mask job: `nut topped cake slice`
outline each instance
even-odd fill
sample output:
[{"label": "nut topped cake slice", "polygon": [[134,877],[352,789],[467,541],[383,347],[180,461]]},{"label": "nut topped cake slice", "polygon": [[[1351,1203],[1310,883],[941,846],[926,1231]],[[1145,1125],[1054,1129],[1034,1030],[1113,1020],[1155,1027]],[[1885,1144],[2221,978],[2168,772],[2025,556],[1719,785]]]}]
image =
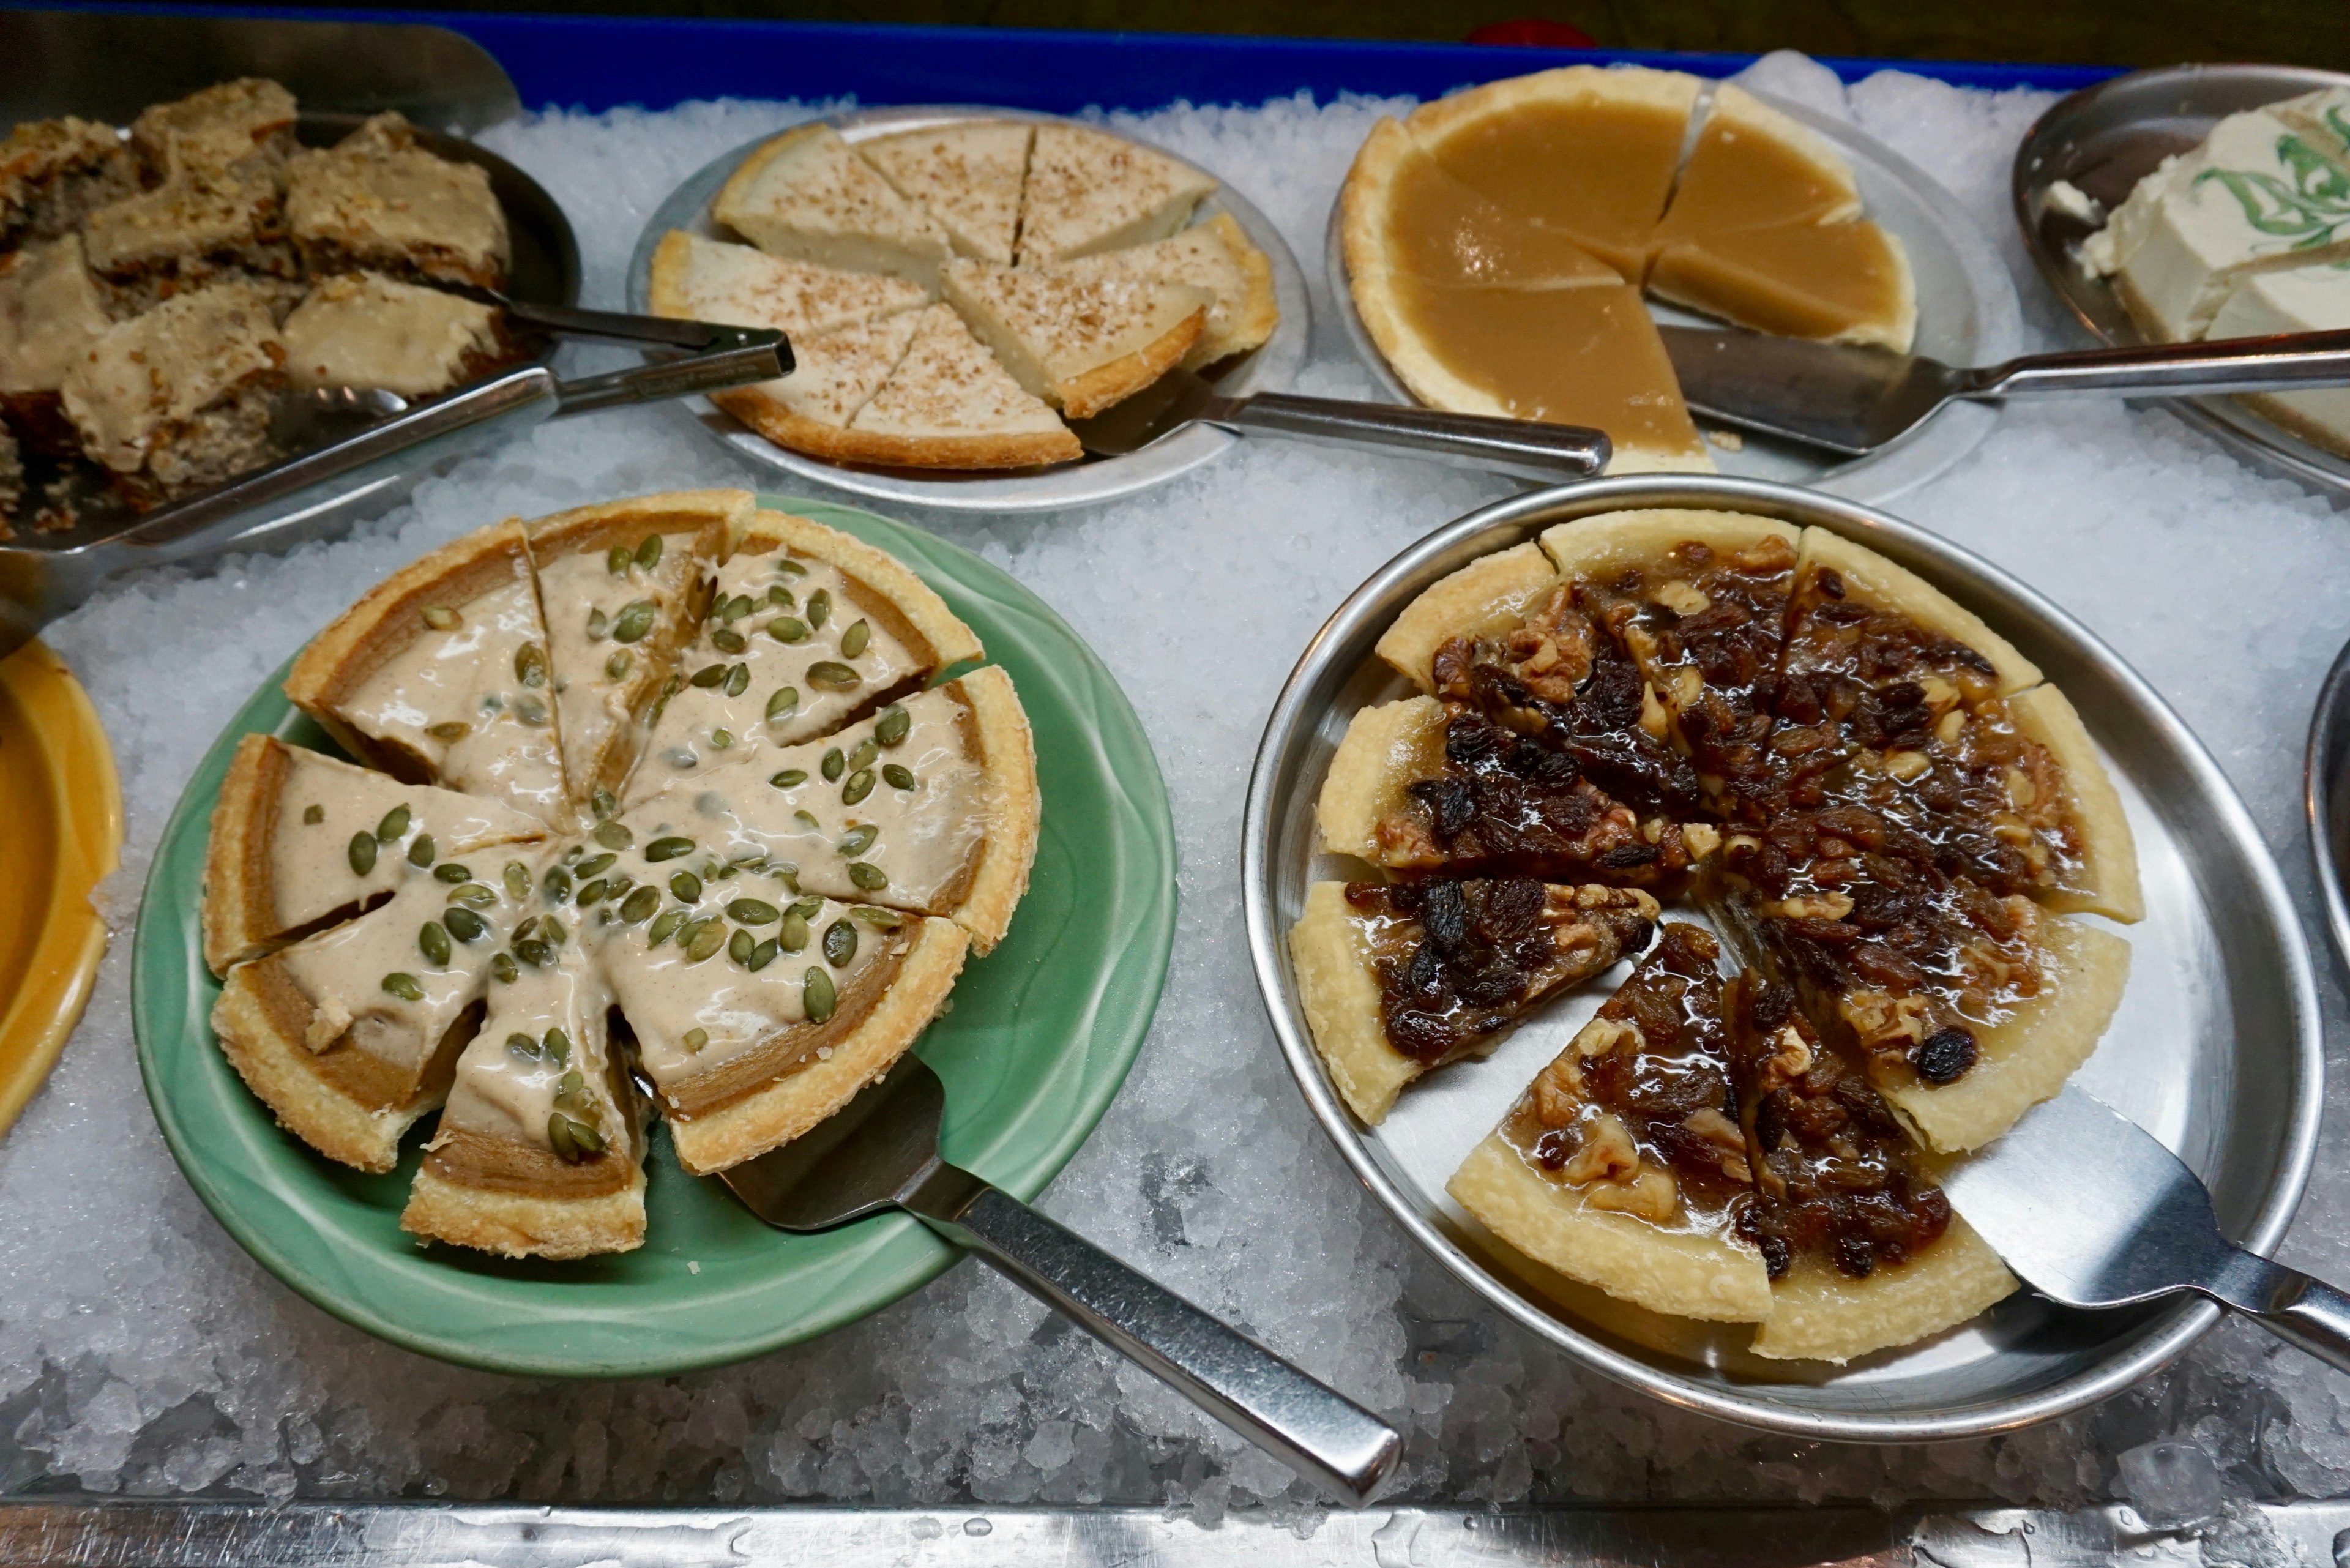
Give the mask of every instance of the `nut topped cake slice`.
[{"label": "nut topped cake slice", "polygon": [[1487,1055],[1534,1006],[1647,947],[1659,909],[1655,898],[1636,889],[1548,885],[1524,877],[1418,884],[1317,883],[1308,888],[1304,912],[1288,937],[1302,1007],[1332,1083],[1351,1111],[1367,1125],[1382,1121],[1405,1084],[1455,1059]]},{"label": "nut topped cake slice", "polygon": [[677,660],[681,681],[664,700],[628,794],[631,801],[714,768],[743,763],[761,764],[774,748],[828,733],[884,703],[911,693],[941,670],[982,655],[980,642],[928,586],[892,557],[839,531],[784,513],[758,512],[741,528],[717,576],[709,609]]},{"label": "nut topped cake slice", "polygon": [[904,196],[924,208],[943,224],[957,254],[1008,265],[1013,261],[1034,128],[1024,122],[983,121],[947,125],[862,141],[855,147]]},{"label": "nut topped cake slice", "polygon": [[286,229],[312,273],[369,270],[408,278],[464,284],[493,289],[504,286],[509,261],[509,239],[504,214],[484,168],[436,156],[380,127],[364,128],[334,148],[301,153],[290,163],[286,200]]},{"label": "nut topped cake slice", "polygon": [[[227,169],[175,171],[162,184],[107,205],[90,215],[84,227],[86,255],[92,271],[105,277],[126,306],[140,308],[212,280],[294,279],[299,270],[295,254],[286,241],[283,203],[273,170],[251,161]],[[280,286],[290,295],[299,290],[289,282]]]},{"label": "nut topped cake slice", "polygon": [[152,179],[161,180],[180,171],[210,171],[224,170],[257,157],[278,162],[296,151],[295,127],[297,107],[295,96],[279,83],[265,78],[247,78],[215,84],[178,100],[149,107],[131,123],[130,142]]},{"label": "nut topped cake slice", "polygon": [[942,270],[943,292],[1024,388],[1074,418],[1087,417],[1150,384],[1185,358],[1201,336],[1214,296],[1209,290],[1154,275],[1083,274],[1050,265],[1010,268],[982,261],[958,258]]},{"label": "nut topped cake slice", "polygon": [[1770,1317],[1773,1305],[1764,1256],[1750,1238],[1754,1179],[1731,1076],[1730,1033],[1723,1019],[1718,943],[1698,926],[1667,921],[1656,946],[1514,1104],[1497,1129],[1476,1147],[1448,1182],[1447,1190],[1495,1235],[1563,1274],[1651,1310],[1701,1319],[1753,1323]]},{"label": "nut topped cake slice", "polygon": [[873,165],[858,156],[831,126],[816,123],[793,129],[754,151],[728,180],[713,202],[713,216],[771,254],[852,271],[886,273],[929,286],[951,251],[949,231],[923,207],[900,193]]},{"label": "nut topped cake slice", "polygon": [[216,974],[272,947],[370,909],[412,880],[429,877],[450,888],[476,879],[460,856],[545,837],[545,822],[494,800],[392,778],[265,735],[248,734],[240,742],[213,813],[204,875],[203,928],[206,961]]},{"label": "nut topped cake slice", "polygon": [[69,117],[18,123],[0,141],[0,247],[62,237],[74,232],[90,213],[134,192],[139,183],[132,158],[113,127]]},{"label": "nut topped cake slice", "polygon": [[380,389],[411,398],[432,396],[476,379],[515,355],[494,308],[445,292],[408,284],[370,273],[331,275],[317,283],[283,324],[288,375],[296,386]]},{"label": "nut topped cake slice", "polygon": [[565,773],[575,805],[619,794],[638,761],[648,713],[666,687],[680,684],[677,652],[691,638],[730,528],[747,521],[756,504],[748,491],[683,492],[581,508],[536,520],[527,528],[529,549],[547,630],[546,662],[538,678],[551,691],[559,722]]},{"label": "nut topped cake slice", "polygon": [[1083,455],[1080,443],[1045,402],[1028,392],[973,335],[952,307],[941,303],[920,313],[908,351],[876,393],[853,418],[840,454],[856,462],[931,467],[983,469],[1028,467],[1075,460]]},{"label": "nut topped cake slice", "polygon": [[1024,267],[1148,243],[1169,236],[1183,227],[1196,206],[1217,189],[1215,180],[1177,159],[1108,132],[1080,125],[1048,123],[1036,127],[1022,202],[1017,262]]},{"label": "nut topped cake slice", "polygon": [[492,797],[560,827],[571,822],[547,649],[522,523],[510,519],[459,539],[388,577],[317,636],[296,659],[284,688],[289,699],[320,722],[349,754],[396,777]]}]

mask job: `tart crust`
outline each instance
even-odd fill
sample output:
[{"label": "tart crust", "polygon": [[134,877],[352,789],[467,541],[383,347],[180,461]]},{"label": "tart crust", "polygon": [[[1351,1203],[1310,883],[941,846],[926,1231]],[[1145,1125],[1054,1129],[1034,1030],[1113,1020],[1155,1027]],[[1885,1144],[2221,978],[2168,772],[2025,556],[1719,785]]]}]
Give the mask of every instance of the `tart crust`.
[{"label": "tart crust", "polygon": [[500,1189],[457,1181],[434,1168],[440,1154],[429,1155],[415,1177],[400,1222],[402,1230],[422,1237],[515,1258],[534,1256],[559,1260],[636,1250],[644,1241],[646,1179],[640,1148],[625,1159],[626,1184],[616,1190],[584,1196]]},{"label": "tart crust", "polygon": [[1846,581],[1848,596],[1855,588],[1870,602],[1899,612],[1918,626],[1950,638],[1984,656],[1998,671],[1998,694],[2006,698],[2043,681],[2042,672],[2016,649],[1975,615],[1921,577],[1872,550],[1817,525],[1804,529],[1796,573],[1799,585],[1814,566],[1834,569]]},{"label": "tart crust", "polygon": [[987,828],[962,898],[947,915],[968,932],[973,951],[985,957],[1003,937],[1028,884],[1037,847],[1041,806],[1032,731],[1009,676],[997,666],[984,666],[953,681],[972,717],[979,764],[985,783]]},{"label": "tart crust", "polygon": [[1328,854],[1351,856],[1375,865],[1379,863],[1378,828],[1380,822],[1410,805],[1404,786],[1411,780],[1433,776],[1442,765],[1443,707],[1434,697],[1422,696],[1357,711],[1334,755],[1315,808],[1323,848]]},{"label": "tart crust", "polygon": [[1651,562],[1683,542],[1697,541],[1721,551],[1736,553],[1749,548],[1763,538],[1775,535],[1798,547],[1800,532],[1791,525],[1742,514],[1686,509],[1644,509],[1595,515],[1553,525],[1540,535],[1539,545],[1563,576],[1592,576],[1610,566]]},{"label": "tart crust", "polygon": [[1437,582],[1414,598],[1377,642],[1375,652],[1424,691],[1433,691],[1432,663],[1437,649],[1455,638],[1492,635],[1516,624],[1543,596],[1558,584],[1560,574],[1534,540],[1481,557]]},{"label": "tart crust", "polygon": [[1813,1262],[1799,1262],[1772,1287],[1770,1311],[1751,1345],[1754,1354],[1767,1358],[1815,1360],[1841,1364],[1877,1350],[1909,1345],[1966,1322],[2014,1292],[2019,1284],[1995,1254],[1962,1220],[1955,1217],[1939,1241],[1898,1266],[1856,1281]]},{"label": "tart crust", "polygon": [[2058,912],[2092,912],[2130,924],[2143,919],[2144,905],[2134,836],[2116,788],[2075,710],[2058,687],[2044,682],[2009,698],[2007,711],[2020,732],[2046,748],[2059,764],[2065,781],[2067,804],[2079,836],[2082,856],[2080,886],[2044,895],[2038,901]]}]

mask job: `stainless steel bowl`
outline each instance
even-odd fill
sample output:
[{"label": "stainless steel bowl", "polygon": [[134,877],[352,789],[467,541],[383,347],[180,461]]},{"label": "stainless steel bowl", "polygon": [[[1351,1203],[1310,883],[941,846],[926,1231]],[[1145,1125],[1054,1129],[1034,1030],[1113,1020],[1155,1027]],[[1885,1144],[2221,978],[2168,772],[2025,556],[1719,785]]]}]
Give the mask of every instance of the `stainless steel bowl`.
[{"label": "stainless steel bowl", "polygon": [[[2106,279],[2089,275],[2073,260],[2073,249],[2097,227],[2048,199],[2051,187],[2062,179],[2095,200],[2109,214],[2165,157],[2194,149],[2224,116],[2350,82],[2350,76],[2303,67],[2267,65],[2210,65],[2133,72],[2069,95],[2043,114],[2018,147],[2010,181],[2014,214],[2037,269],[2090,339],[2104,345],[2136,345],[2146,341]],[[2230,397],[2168,400],[2180,417],[2258,466],[2322,488],[2350,492],[2350,458],[2324,450],[2271,423]]]},{"label": "stainless steel bowl", "polygon": [[1354,710],[1407,690],[1373,655],[1374,641],[1419,591],[1473,558],[1523,542],[1554,523],[1628,507],[1724,508],[1834,529],[1925,576],[2005,635],[2067,691],[2105,754],[2136,832],[2149,913],[2128,929],[2134,970],[2113,1025],[2077,1080],[2165,1140],[2211,1185],[2223,1227],[2256,1251],[2271,1251],[2291,1220],[2314,1157],[2324,1085],[2320,1022],[2308,952],[2279,873],[2240,800],[2200,743],[2147,683],[2082,626],[2028,586],[1933,534],[1856,503],[1766,481],[1658,475],[1603,480],[1502,502],[1448,524],[1397,556],[1349,596],[1310,642],[1276,701],[1256,758],[1243,816],[1243,891],[1250,954],[1284,1055],[1316,1119],[1370,1192],[1429,1255],[1498,1309],[1583,1365],[1681,1407],[1804,1438],[1915,1442],[1979,1436],[2041,1421],[2101,1399],[2174,1358],[2219,1317],[2209,1303],[2109,1314],[2068,1314],[2022,1292],[1975,1321],[1927,1343],[1835,1368],[1765,1362],[1744,1351],[1745,1333],[1656,1317],[1541,1271],[1482,1232],[1442,1191],[1459,1159],[1598,1004],[1604,987],[1563,1001],[1517,1032],[1488,1063],[1459,1064],[1413,1085],[1380,1128],[1354,1123],[1326,1081],[1299,1005],[1285,942],[1309,883],[1361,867],[1317,854],[1312,809],[1330,757]]},{"label": "stainless steel bowl", "polygon": [[[1212,426],[1199,423],[1162,438],[1139,452],[1114,458],[1091,457],[1034,472],[966,474],[944,471],[854,467],[823,461],[779,447],[700,399],[689,405],[714,437],[757,466],[866,497],[954,512],[1010,513],[1058,510],[1106,503],[1165,483],[1221,456],[1240,437]],[[1281,318],[1269,340],[1211,377],[1221,392],[1235,396],[1289,388],[1310,341],[1310,310],[1303,274],[1275,225],[1243,197],[1222,182],[1198,211],[1202,218],[1228,212],[1270,261]],[[652,254],[664,234],[676,228],[715,238],[734,238],[710,216],[718,191],[747,155],[773,137],[762,137],[716,159],[678,187],[650,216],[638,242],[629,272],[629,309],[649,312]],[[827,118],[851,142],[947,124],[983,119],[1066,123],[1059,117],[1013,109],[929,106],[868,109]]]}]

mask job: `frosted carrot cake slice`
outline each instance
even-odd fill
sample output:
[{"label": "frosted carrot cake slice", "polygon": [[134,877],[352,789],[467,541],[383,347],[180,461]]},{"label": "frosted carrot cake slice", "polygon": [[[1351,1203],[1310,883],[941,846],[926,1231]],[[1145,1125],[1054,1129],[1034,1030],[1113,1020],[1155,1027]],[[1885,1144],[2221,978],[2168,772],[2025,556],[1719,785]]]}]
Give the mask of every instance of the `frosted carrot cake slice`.
[{"label": "frosted carrot cake slice", "polygon": [[755,150],[725,182],[713,205],[714,217],[772,254],[853,271],[886,273],[928,285],[951,251],[948,231],[933,215],[901,193],[829,126],[817,122],[790,130]]},{"label": "frosted carrot cake slice", "polygon": [[1214,179],[1174,157],[1090,126],[1044,124],[1036,129],[1023,200],[1017,260],[1024,267],[1167,238],[1185,225],[1196,205],[1217,189]]},{"label": "frosted carrot cake slice", "polygon": [[876,166],[900,193],[924,208],[944,225],[958,254],[1008,265],[1013,259],[1034,127],[1017,121],[986,121],[949,125],[861,141],[855,150]]},{"label": "frosted carrot cake slice", "polygon": [[0,256],[0,406],[32,444],[58,456],[78,452],[80,440],[63,412],[59,394],[68,370],[89,353],[113,324],[86,265],[80,235],[71,234]]},{"label": "frosted carrot cake slice", "polygon": [[70,117],[16,124],[0,142],[0,247],[62,236],[74,231],[90,212],[132,192],[139,183],[131,158],[113,127]]},{"label": "frosted carrot cake slice", "polygon": [[294,95],[276,80],[245,78],[216,84],[179,99],[148,108],[131,123],[130,141],[152,179],[162,179],[175,171],[217,171],[257,157],[278,162],[296,151],[295,125],[298,107]]},{"label": "frosted carrot cake slice", "polygon": [[378,130],[363,130],[332,149],[299,154],[290,164],[286,201],[286,226],[307,267],[314,273],[371,270],[415,279],[503,287],[508,272],[510,243],[504,214],[483,167],[442,158]]},{"label": "frosted carrot cake slice", "polygon": [[369,273],[331,275],[317,283],[282,327],[289,377],[297,386],[372,388],[412,398],[433,396],[477,378],[515,356],[495,309],[472,300]]},{"label": "frosted carrot cake slice", "polygon": [[285,384],[283,343],[273,322],[270,294],[255,285],[223,283],[172,297],[142,316],[111,326],[61,378],[60,400],[87,455],[111,471],[137,503],[152,504],[216,484],[266,462],[274,453],[270,427],[275,399]]}]

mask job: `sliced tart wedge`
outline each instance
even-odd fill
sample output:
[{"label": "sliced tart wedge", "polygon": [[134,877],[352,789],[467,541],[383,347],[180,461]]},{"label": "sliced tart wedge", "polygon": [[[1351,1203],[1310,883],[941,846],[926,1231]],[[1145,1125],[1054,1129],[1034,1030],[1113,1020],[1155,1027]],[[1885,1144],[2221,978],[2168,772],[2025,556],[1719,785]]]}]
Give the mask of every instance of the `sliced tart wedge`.
[{"label": "sliced tart wedge", "polygon": [[656,248],[650,271],[650,299],[653,315],[732,325],[774,328],[786,333],[796,348],[800,340],[920,306],[932,296],[926,286],[888,275],[846,270],[772,255],[754,248],[671,230]]},{"label": "sliced tart wedge", "polygon": [[379,904],[411,880],[430,878],[446,888],[473,880],[462,857],[499,846],[536,843],[547,831],[545,821],[492,799],[398,780],[260,733],[241,740],[213,815],[204,877],[203,923],[206,961],[214,973]]},{"label": "sliced tart wedge", "polygon": [[1051,123],[1036,127],[1023,197],[1017,260],[1024,267],[1144,244],[1167,237],[1183,227],[1196,205],[1216,190],[1216,181],[1178,159],[1110,133],[1079,125]]},{"label": "sliced tart wedge", "polygon": [[1215,296],[1208,289],[1150,274],[1076,269],[1046,265],[1015,269],[981,261],[958,258],[941,272],[944,294],[1022,386],[1073,418],[1086,418],[1149,384],[1184,358],[1200,338]]},{"label": "sliced tart wedge", "polygon": [[432,784],[495,799],[561,827],[571,820],[553,694],[546,682],[547,640],[521,521],[509,519],[458,539],[386,578],[311,641],[296,661],[284,687],[289,699],[319,722],[350,755],[402,781]]},{"label": "sliced tart wedge", "polygon": [[1763,1256],[1742,1232],[1752,1200],[1752,1175],[1731,1084],[1729,1033],[1722,1015],[1718,943],[1698,926],[1668,921],[1656,946],[1453,1174],[1446,1189],[1495,1235],[1554,1270],[1650,1310],[1700,1319],[1756,1323],[1771,1316],[1774,1305]]},{"label": "sliced tart wedge", "polygon": [[1269,258],[1250,241],[1231,213],[1220,213],[1170,238],[1147,244],[1081,257],[1060,265],[1060,272],[1081,282],[1149,277],[1204,289],[1212,296],[1201,333],[1180,362],[1189,369],[1214,364],[1263,345],[1277,326],[1280,316]]},{"label": "sliced tart wedge", "polygon": [[770,254],[854,272],[881,272],[928,286],[951,251],[948,231],[934,216],[903,195],[827,125],[815,122],[785,132],[754,151],[725,182],[713,205],[713,215]]},{"label": "sliced tart wedge", "polygon": [[914,336],[904,356],[871,399],[854,416],[834,455],[843,460],[890,465],[981,470],[1030,467],[1075,460],[1083,454],[1078,441],[1046,403],[1024,389],[973,334],[951,306],[941,303],[916,315]]},{"label": "sliced tart wedge", "polygon": [[631,1250],[642,1244],[645,1228],[645,1115],[608,1029],[610,995],[584,943],[566,941],[548,964],[522,966],[512,981],[493,978],[483,1027],[457,1061],[452,1085],[400,1220],[401,1229],[420,1236],[514,1257],[571,1258]]},{"label": "sliced tart wedge", "polygon": [[982,656],[981,643],[930,587],[892,556],[839,531],[789,514],[762,510],[746,520],[717,576],[710,609],[680,658],[681,685],[665,699],[651,724],[651,740],[626,794],[632,801],[715,768],[764,759],[773,749],[826,734],[893,700],[909,695],[947,667]]},{"label": "sliced tart wedge", "polygon": [[1333,1085],[1356,1116],[1370,1126],[1383,1120],[1405,1084],[1452,1060],[1487,1054],[1535,1005],[1647,947],[1659,909],[1656,900],[1638,889],[1548,885],[1529,879],[1510,878],[1413,884],[1318,883],[1309,888],[1303,914],[1288,938],[1302,1007]]},{"label": "sliced tart wedge", "polygon": [[1021,121],[984,121],[952,124],[862,141],[854,150],[875,166],[902,195],[928,211],[944,226],[957,254],[1008,265],[1013,261],[1034,128]]},{"label": "sliced tart wedge", "polygon": [[1794,224],[1700,236],[1666,244],[1648,275],[1648,286],[1655,296],[1756,331],[1819,340],[1878,346],[1907,353],[1914,339],[1917,317],[1916,282],[1905,249],[1897,236],[1872,222]]},{"label": "sliced tart wedge", "polygon": [[852,431],[849,427],[904,360],[924,319],[922,311],[907,311],[794,341],[795,366],[791,377],[712,393],[712,402],[777,445],[821,458],[847,462],[867,459],[880,447],[876,439]]},{"label": "sliced tart wedge", "polygon": [[723,554],[730,526],[747,521],[756,504],[748,491],[714,490],[656,494],[554,514],[528,524],[528,540],[547,628],[547,653],[535,671],[517,655],[515,676],[525,687],[546,686],[557,709],[567,778],[576,805],[619,794],[636,763],[645,713],[674,675],[677,653],[696,632],[710,577]]},{"label": "sliced tart wedge", "polygon": [[1793,225],[1840,223],[1859,218],[1864,206],[1850,164],[1826,138],[1731,82],[1715,86],[1691,152],[1679,171],[1655,238],[1659,244],[1742,231]]}]

